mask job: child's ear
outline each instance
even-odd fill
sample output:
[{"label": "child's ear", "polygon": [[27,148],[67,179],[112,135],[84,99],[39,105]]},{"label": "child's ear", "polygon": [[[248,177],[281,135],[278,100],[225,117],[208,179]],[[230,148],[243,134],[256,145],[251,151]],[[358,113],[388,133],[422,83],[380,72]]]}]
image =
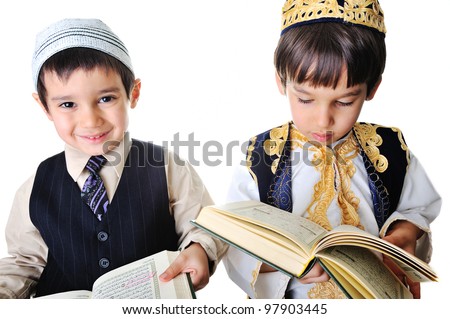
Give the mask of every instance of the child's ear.
[{"label": "child's ear", "polygon": [[380,76],[380,79],[377,81],[372,89],[368,94],[366,98],[366,101],[369,101],[373,99],[381,83],[382,79]]},{"label": "child's ear", "polygon": [[131,93],[131,101],[130,106],[132,109],[136,107],[140,95],[141,85],[141,81],[140,79],[136,79],[132,90]]},{"label": "child's ear", "polygon": [[48,110],[41,101],[38,94],[37,93],[33,93],[32,96],[33,98],[38,104],[44,112],[50,121],[53,121],[53,119],[49,111]]},{"label": "child's ear", "polygon": [[278,72],[276,70],[275,73],[276,81],[280,94],[285,95],[286,95],[286,89],[285,84],[283,84],[280,76]]}]

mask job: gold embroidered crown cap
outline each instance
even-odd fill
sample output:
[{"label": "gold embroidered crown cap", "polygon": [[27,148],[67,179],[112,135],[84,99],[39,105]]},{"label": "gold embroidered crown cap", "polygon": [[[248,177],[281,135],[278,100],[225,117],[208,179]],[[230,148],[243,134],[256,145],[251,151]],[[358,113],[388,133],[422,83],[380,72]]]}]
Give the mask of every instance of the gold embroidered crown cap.
[{"label": "gold embroidered crown cap", "polygon": [[384,21],[384,15],[378,0],[286,0],[282,10],[282,34],[290,28],[302,25],[321,22],[338,22],[364,26],[374,29],[384,34],[386,33]]}]

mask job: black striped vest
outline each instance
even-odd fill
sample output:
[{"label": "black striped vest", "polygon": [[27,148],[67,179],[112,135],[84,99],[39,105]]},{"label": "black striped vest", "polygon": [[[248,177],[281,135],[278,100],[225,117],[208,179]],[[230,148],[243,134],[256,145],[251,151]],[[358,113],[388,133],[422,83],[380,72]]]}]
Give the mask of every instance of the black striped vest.
[{"label": "black striped vest", "polygon": [[45,160],[38,168],[30,199],[30,216],[33,223],[39,231],[48,247],[47,263],[37,285],[36,297],[69,290],[91,290],[93,282],[100,276],[113,269],[165,249],[176,250],[178,238],[176,234],[174,221],[169,211],[169,204],[163,148],[152,144],[134,140],[115,194],[106,214],[100,222],[82,201],[80,195],[80,189],[67,172],[64,152]]}]

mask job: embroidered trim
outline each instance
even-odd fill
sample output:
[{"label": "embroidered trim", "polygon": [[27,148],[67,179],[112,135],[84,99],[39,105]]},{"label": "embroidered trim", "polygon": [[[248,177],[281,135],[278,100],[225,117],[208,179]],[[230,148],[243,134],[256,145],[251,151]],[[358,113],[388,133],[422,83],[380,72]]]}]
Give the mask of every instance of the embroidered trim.
[{"label": "embroidered trim", "polygon": [[288,138],[289,132],[289,124],[291,123],[287,123],[279,127],[275,128],[270,131],[270,139],[266,140],[263,145],[265,153],[270,156],[275,156],[277,157],[272,163],[271,169],[273,174],[275,174],[286,143]]},{"label": "embroidered trim", "polygon": [[362,147],[368,158],[374,167],[377,172],[382,173],[388,168],[388,161],[386,157],[380,154],[378,146],[382,145],[383,141],[380,135],[376,133],[377,128],[382,127],[379,125],[374,125],[366,123],[356,123],[354,127],[354,131],[361,147]]},{"label": "embroidered trim", "polygon": [[[379,173],[383,173],[388,167],[388,160],[380,154],[378,147],[383,143],[382,138],[375,132],[379,127],[387,128],[380,125],[375,125],[367,123],[357,123],[354,127],[354,131],[357,137],[361,147],[364,151],[361,152],[368,176],[369,189],[371,190],[374,213],[379,229],[381,228],[389,213],[391,204],[388,191],[380,178]],[[398,133],[398,137],[401,144],[401,148],[407,152],[407,161],[409,165],[409,151],[403,139],[401,131],[397,128],[389,128]]]},{"label": "embroidered trim", "polygon": [[351,189],[351,178],[355,175],[356,169],[353,163],[353,159],[358,156],[359,146],[353,134],[351,134],[344,143],[339,144],[335,148],[335,152],[337,155],[336,163],[337,169],[334,170],[338,173],[340,184],[339,186],[338,182],[336,188],[341,190],[338,193],[338,204],[342,211],[342,224],[347,224],[356,226],[362,229],[364,228],[360,223],[360,219],[358,214],[358,210],[360,201]]},{"label": "embroidered trim", "polygon": [[257,186],[258,184],[258,180],[256,174],[252,171],[251,166],[252,168],[252,154],[255,148],[255,145],[257,137],[256,136],[251,138],[249,143],[250,143],[248,147],[247,152],[246,165],[248,170],[256,184]]},{"label": "embroidered trim", "polygon": [[261,261],[258,261],[256,267],[256,269],[252,270],[252,279],[250,283],[250,287],[251,286],[253,291],[255,291],[255,286],[257,278],[259,274],[262,263]]},{"label": "embroidered trim", "polygon": [[291,146],[291,150],[293,150],[299,147],[303,148],[306,143],[310,143],[308,139],[296,129],[294,128],[293,127],[290,131]]},{"label": "embroidered trim", "polygon": [[317,283],[308,291],[308,297],[311,299],[348,299],[342,291],[332,279],[328,280],[330,281]]},{"label": "embroidered trim", "polygon": [[269,204],[273,205],[288,212],[292,212],[292,175],[290,155],[290,141],[287,142],[284,147],[284,151],[281,157],[277,159],[278,161],[278,166],[274,178],[274,182],[270,185],[267,199]]},{"label": "embroidered trim", "polygon": [[377,0],[348,0],[344,1],[344,5],[339,5],[339,0],[286,0],[282,10],[282,31],[296,24],[304,24],[316,22],[321,19],[332,19],[339,21],[360,25],[367,27],[373,28],[382,33],[386,33],[386,28],[384,22],[384,14]]},{"label": "embroidered trim", "polygon": [[[327,212],[330,204],[335,197],[341,210],[341,223],[346,224],[350,224],[362,228],[358,214],[359,200],[351,189],[351,179],[356,171],[352,161],[359,154],[359,146],[354,135],[351,134],[344,140],[340,144],[336,145],[334,150],[322,144],[311,142],[302,134],[296,128],[291,121],[289,124],[289,141],[290,145],[285,145],[285,154],[282,158],[281,162],[277,162],[277,175],[274,182],[271,186],[269,195],[274,198],[281,197],[272,200],[275,204],[287,204],[287,197],[291,206],[291,196],[285,193],[292,190],[289,182],[291,175],[290,167],[284,169],[284,165],[291,165],[283,162],[289,160],[289,154],[291,150],[300,147],[306,152],[313,155],[307,157],[312,159],[308,162],[321,174],[320,180],[314,186],[314,193],[310,204],[307,209],[310,219],[316,223],[329,230],[332,228],[327,216]],[[282,131],[274,131],[273,137],[278,138],[277,146],[271,149],[277,151],[273,154],[279,155],[283,150],[279,148],[283,139],[286,134],[284,125]]]},{"label": "embroidered trim", "polygon": [[352,161],[358,154],[359,147],[353,134],[350,134],[343,142],[335,146],[334,150],[324,145],[318,147],[308,148],[315,151],[313,158],[313,163],[317,163],[315,170],[321,173],[321,179],[315,184],[312,201],[307,209],[311,220],[328,230],[333,229],[327,217],[328,208],[335,197],[341,210],[341,223],[363,228],[358,213],[359,204],[360,200],[356,196],[351,189],[351,179],[356,171]]},{"label": "embroidered trim", "polygon": [[374,212],[375,218],[380,229],[389,211],[390,205],[389,196],[387,190],[371,162],[365,153],[361,152],[368,176],[368,182],[371,192]]},{"label": "embroidered trim", "polygon": [[392,127],[391,129],[398,134],[398,138],[401,144],[401,148],[406,152],[407,165],[407,169],[408,169],[410,162],[410,154],[409,149],[404,140],[403,135],[400,129],[396,127]]}]

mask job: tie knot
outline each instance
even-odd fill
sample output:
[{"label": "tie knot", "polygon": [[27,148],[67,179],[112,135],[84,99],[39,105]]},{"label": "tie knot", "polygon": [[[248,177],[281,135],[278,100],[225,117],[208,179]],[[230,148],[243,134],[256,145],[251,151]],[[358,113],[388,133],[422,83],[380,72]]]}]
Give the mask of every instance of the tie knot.
[{"label": "tie knot", "polygon": [[87,163],[86,166],[87,169],[94,174],[96,174],[106,162],[106,158],[104,156],[100,155],[96,156],[92,156]]}]

